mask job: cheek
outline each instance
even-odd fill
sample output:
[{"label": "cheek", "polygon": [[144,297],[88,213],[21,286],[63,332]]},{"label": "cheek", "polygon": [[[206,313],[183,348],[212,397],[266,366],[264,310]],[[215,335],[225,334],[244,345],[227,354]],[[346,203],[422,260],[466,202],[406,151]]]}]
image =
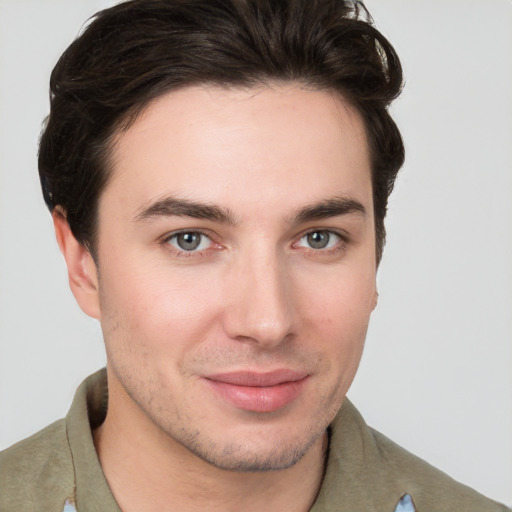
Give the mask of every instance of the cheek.
[{"label": "cheek", "polygon": [[[324,280],[316,279],[315,284],[308,279],[302,279],[297,295],[301,299],[303,313],[310,321],[318,324],[326,330],[340,331],[340,333],[353,334],[361,329],[365,330],[374,305],[375,291],[375,274],[371,272],[347,272],[343,271],[337,273],[333,272],[325,276]],[[322,283],[321,287],[318,283]]]},{"label": "cheek", "polygon": [[370,272],[364,274],[340,275],[332,276],[325,288],[318,288],[316,293],[312,294],[309,286],[309,292],[304,288],[300,296],[309,298],[303,301],[302,314],[304,326],[315,335],[311,338],[316,340],[316,348],[328,355],[333,365],[333,370],[347,378],[354,373],[357,368],[363,349],[370,317],[373,308],[375,292],[374,274]]},{"label": "cheek", "polygon": [[[115,266],[104,270],[105,279],[100,279],[101,303],[101,320],[107,344],[114,345],[122,344],[130,352],[145,352],[148,357],[157,359],[164,353],[179,353],[187,344],[196,342],[204,338],[208,327],[219,313],[220,307],[216,288],[206,276],[159,266],[141,268],[136,265],[124,265],[117,261]],[[203,285],[210,282],[209,286]]]}]

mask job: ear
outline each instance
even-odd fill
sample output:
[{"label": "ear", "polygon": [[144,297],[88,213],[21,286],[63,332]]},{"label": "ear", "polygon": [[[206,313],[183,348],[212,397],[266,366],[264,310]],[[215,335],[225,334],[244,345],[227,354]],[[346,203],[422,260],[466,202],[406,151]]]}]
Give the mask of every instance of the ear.
[{"label": "ear", "polygon": [[53,220],[57,242],[67,264],[70,288],[81,309],[88,315],[96,319],[100,319],[99,294],[99,285],[97,267],[89,251],[82,245],[78,242],[71,231],[64,212],[61,208],[57,207],[52,212]]},{"label": "ear", "polygon": [[379,294],[377,290],[378,289],[375,289],[374,294],[373,301],[373,305],[372,310],[375,310],[378,304]]}]

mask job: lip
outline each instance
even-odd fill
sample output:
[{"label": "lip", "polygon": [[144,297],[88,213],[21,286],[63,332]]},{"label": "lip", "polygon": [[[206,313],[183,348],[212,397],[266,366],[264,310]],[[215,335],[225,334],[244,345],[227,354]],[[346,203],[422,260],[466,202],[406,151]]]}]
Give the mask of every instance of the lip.
[{"label": "lip", "polygon": [[280,369],[268,372],[239,371],[205,376],[204,380],[213,391],[224,400],[237,408],[248,411],[264,413],[274,412],[285,407],[300,396],[309,378],[309,374],[288,369]]}]

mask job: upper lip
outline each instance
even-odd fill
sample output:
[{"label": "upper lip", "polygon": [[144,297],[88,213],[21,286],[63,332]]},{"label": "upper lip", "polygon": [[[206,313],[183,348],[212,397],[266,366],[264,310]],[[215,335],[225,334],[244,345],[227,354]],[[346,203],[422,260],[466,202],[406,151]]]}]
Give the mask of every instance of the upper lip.
[{"label": "upper lip", "polygon": [[210,380],[233,385],[253,387],[265,387],[274,386],[288,382],[293,382],[301,380],[308,376],[308,372],[299,371],[288,369],[280,369],[276,370],[263,372],[251,371],[236,371],[209,375],[205,377]]}]

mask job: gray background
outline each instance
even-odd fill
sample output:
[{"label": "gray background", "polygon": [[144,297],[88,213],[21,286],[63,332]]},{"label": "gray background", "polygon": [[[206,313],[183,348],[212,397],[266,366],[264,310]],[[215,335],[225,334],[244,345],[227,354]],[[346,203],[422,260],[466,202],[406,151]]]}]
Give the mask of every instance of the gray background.
[{"label": "gray background", "polygon": [[[403,61],[407,82],[405,92],[392,109],[406,140],[407,160],[389,206],[388,243],[379,273],[380,302],[373,318],[360,371],[349,394],[371,425],[459,480],[496,499],[512,505],[512,19],[512,3],[507,0],[431,0],[427,3],[402,0],[367,0],[379,28],[393,41]],[[52,66],[88,16],[113,2],[95,0],[0,0],[0,448],[5,448],[65,414],[77,385],[84,377],[105,363],[100,328],[78,309],[68,288],[65,265],[54,240],[50,218],[43,205],[36,172],[36,147],[41,121],[48,111],[47,84]]]}]

